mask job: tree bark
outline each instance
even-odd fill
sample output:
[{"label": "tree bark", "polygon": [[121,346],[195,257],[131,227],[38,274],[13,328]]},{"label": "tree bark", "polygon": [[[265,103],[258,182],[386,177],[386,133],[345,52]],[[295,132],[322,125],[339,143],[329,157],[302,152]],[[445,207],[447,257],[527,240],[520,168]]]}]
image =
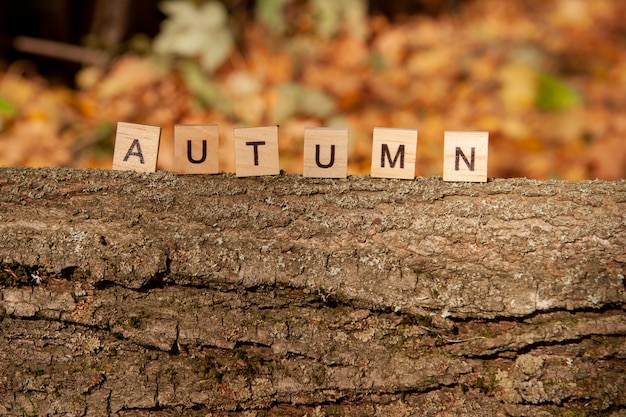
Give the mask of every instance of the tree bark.
[{"label": "tree bark", "polygon": [[67,169],[0,169],[0,416],[334,416],[535,415],[626,415],[626,314],[625,310],[626,182],[494,180],[484,184],[446,183],[437,178],[419,178],[412,181],[351,177],[345,180],[309,179],[296,176],[237,178],[229,175],[195,176]]}]

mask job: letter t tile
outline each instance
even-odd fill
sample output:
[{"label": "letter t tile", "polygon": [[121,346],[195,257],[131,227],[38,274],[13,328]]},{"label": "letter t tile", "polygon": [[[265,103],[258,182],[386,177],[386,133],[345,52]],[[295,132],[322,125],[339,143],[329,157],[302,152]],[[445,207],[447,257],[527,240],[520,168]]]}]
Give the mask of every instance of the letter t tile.
[{"label": "letter t tile", "polygon": [[278,136],[278,126],[234,128],[235,169],[237,177],[272,175],[276,175],[280,174],[279,161]]}]

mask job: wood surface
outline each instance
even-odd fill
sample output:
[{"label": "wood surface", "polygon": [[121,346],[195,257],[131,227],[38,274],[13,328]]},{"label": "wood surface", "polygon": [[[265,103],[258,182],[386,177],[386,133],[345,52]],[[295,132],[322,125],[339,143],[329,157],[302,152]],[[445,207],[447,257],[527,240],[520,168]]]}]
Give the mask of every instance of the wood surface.
[{"label": "wood surface", "polygon": [[206,124],[188,125],[175,125],[174,130],[174,172],[182,174],[214,174],[219,173],[219,126],[215,124]]},{"label": "wood surface", "polygon": [[279,160],[278,137],[278,126],[266,126],[262,127],[234,128],[234,135],[235,170],[238,177],[276,175],[280,174]]},{"label": "wood surface", "polygon": [[383,178],[413,179],[415,176],[416,154],[417,150],[418,131],[413,129],[387,128],[380,128],[376,127],[373,132],[373,139],[371,169],[371,177]]},{"label": "wood surface", "polygon": [[348,154],[348,140],[349,138],[348,129],[342,128],[305,128],[304,135],[303,168],[303,176],[310,178],[347,178]]},{"label": "wood surface", "polygon": [[470,416],[623,415],[626,405],[626,317],[625,305],[626,181],[541,181],[501,178],[483,183],[450,183],[434,177],[403,180],[350,177],[343,179],[311,179],[296,175],[240,178],[230,175],[184,175],[95,170],[2,168],[0,177],[0,416],[221,416]]},{"label": "wood surface", "polygon": [[152,126],[122,122],[118,122],[117,127],[112,170],[127,170],[139,172],[155,172],[158,158],[158,154],[160,143],[161,128],[157,126]]},{"label": "wood surface", "polygon": [[446,131],[444,134],[444,150],[443,173],[443,181],[487,182],[488,152],[488,132],[456,131]]}]

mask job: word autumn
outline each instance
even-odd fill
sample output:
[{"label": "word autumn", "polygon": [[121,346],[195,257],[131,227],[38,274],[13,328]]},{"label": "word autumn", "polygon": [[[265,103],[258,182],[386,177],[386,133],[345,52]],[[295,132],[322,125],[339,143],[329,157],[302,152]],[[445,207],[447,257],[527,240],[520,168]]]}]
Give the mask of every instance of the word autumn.
[{"label": "word autumn", "polygon": [[[443,180],[450,181],[487,182],[488,132],[472,131],[446,131],[444,137]],[[348,128],[304,128],[303,176],[318,178],[347,178],[348,148]],[[415,170],[418,130],[412,129],[386,128],[378,127],[373,130],[371,177],[413,179]],[[219,131],[216,124],[176,125],[174,131],[174,154],[175,172],[182,174],[215,174],[219,172],[218,159]],[[278,126],[234,128],[235,169],[238,177],[273,175],[279,174]],[[119,122],[117,128],[113,162],[113,170],[130,170],[142,172],[152,172],[156,170],[161,131],[161,127]]]}]

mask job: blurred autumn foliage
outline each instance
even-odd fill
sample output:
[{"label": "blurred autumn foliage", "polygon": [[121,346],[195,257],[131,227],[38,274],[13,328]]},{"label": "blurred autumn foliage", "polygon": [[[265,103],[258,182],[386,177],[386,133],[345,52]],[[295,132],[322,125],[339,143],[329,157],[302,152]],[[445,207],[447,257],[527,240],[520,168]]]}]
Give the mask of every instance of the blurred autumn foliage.
[{"label": "blurred autumn foliage", "polygon": [[223,2],[178,0],[159,3],[164,19],[155,39],[138,38],[104,65],[85,65],[76,76],[76,87],[54,85],[39,75],[32,63],[22,60],[0,64],[0,166],[40,166],[111,167],[116,121],[161,125],[163,129],[159,169],[173,169],[173,124],[219,123],[222,171],[233,172],[232,127],[279,124],[281,168],[292,173],[302,173],[303,128],[315,126],[338,126],[350,128],[349,173],[369,174],[372,133],[374,126],[419,129],[417,175],[442,175],[443,130],[488,130],[490,134],[489,176],[574,179],[617,179],[626,177],[626,24],[626,2],[613,0],[463,0],[436,12],[389,17],[371,10],[365,0],[258,0],[241,13]]}]

